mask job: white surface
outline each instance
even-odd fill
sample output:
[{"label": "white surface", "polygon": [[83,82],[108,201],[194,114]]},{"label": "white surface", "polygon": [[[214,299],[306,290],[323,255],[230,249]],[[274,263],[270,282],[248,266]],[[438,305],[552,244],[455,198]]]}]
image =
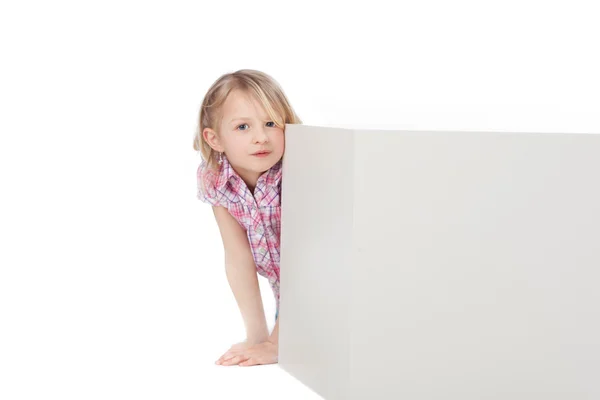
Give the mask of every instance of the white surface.
[{"label": "white surface", "polygon": [[[283,171],[286,182],[282,183],[281,288],[280,312],[280,365],[287,371],[327,398],[345,398],[350,366],[348,305],[351,300],[350,291],[352,261],[354,181],[353,168],[354,139],[348,130],[330,128],[300,129],[289,124],[286,128],[286,139],[290,145],[284,158]],[[311,145],[318,142],[319,146]]]},{"label": "white surface", "polygon": [[600,135],[491,132],[451,132],[350,130],[288,124],[282,211],[282,237],[281,366],[327,399],[500,399],[531,400],[600,398],[600,342],[600,295],[596,287],[600,277]]},{"label": "white surface", "polygon": [[[214,367],[213,361],[243,334],[243,327],[225,278],[219,235],[211,211],[195,198],[195,174],[199,159],[192,149],[192,136],[202,95],[221,73],[249,67],[265,70],[279,81],[306,124],[392,124],[411,129],[600,132],[600,61],[595,50],[600,32],[594,1],[503,1],[500,7],[473,1],[368,2],[368,8],[343,5],[343,19],[337,2],[290,4],[283,2],[174,2],[108,1],[97,3],[56,1],[0,2],[0,399],[305,399],[320,398],[276,368],[243,369]],[[268,284],[262,280],[268,316],[273,317],[274,305]]]}]

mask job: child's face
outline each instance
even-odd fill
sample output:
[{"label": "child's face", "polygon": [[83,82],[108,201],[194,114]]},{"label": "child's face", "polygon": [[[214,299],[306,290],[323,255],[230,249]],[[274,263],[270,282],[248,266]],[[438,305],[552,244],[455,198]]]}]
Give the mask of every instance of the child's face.
[{"label": "child's face", "polygon": [[[240,91],[232,91],[223,105],[221,125],[218,140],[228,160],[235,169],[244,179],[248,178],[252,181],[270,168],[282,158],[284,151],[284,130],[276,126],[260,103],[253,97]],[[262,156],[254,155],[260,151],[266,151],[270,153]]]}]

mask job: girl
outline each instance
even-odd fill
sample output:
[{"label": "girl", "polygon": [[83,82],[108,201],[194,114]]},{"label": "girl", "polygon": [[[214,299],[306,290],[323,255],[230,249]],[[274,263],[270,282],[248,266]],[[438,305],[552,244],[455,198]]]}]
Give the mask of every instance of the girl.
[{"label": "girl", "polygon": [[[246,340],[231,347],[216,363],[220,365],[238,365],[245,366],[278,363],[278,332],[280,257],[280,217],[281,165],[284,152],[284,134],[285,124],[302,124],[280,86],[267,74],[254,70],[245,69],[221,76],[208,90],[202,103],[199,116],[199,127],[194,140],[194,149],[201,152],[202,160],[197,171],[198,198],[213,206],[213,210],[223,243],[227,278],[243,318],[246,330]],[[256,273],[268,279],[274,293],[277,307],[275,327],[269,336]]]}]

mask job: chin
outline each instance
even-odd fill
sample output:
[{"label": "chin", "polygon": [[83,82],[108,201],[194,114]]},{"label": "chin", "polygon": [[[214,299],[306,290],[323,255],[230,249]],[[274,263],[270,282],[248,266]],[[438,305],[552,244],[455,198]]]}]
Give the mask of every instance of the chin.
[{"label": "chin", "polygon": [[257,172],[263,172],[269,169],[277,163],[277,159],[269,157],[266,159],[259,160],[254,163]]},{"label": "chin", "polygon": [[263,164],[276,163],[277,157],[275,154],[272,153],[265,157],[261,157],[251,156],[251,158],[255,164],[256,163]]}]

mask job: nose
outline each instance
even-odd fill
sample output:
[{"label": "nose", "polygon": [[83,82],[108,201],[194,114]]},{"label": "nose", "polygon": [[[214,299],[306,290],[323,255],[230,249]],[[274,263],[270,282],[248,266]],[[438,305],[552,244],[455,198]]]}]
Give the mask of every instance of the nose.
[{"label": "nose", "polygon": [[255,131],[254,138],[253,138],[255,143],[264,143],[268,141],[268,137],[266,133],[264,128],[260,128],[262,129],[256,129]]}]

